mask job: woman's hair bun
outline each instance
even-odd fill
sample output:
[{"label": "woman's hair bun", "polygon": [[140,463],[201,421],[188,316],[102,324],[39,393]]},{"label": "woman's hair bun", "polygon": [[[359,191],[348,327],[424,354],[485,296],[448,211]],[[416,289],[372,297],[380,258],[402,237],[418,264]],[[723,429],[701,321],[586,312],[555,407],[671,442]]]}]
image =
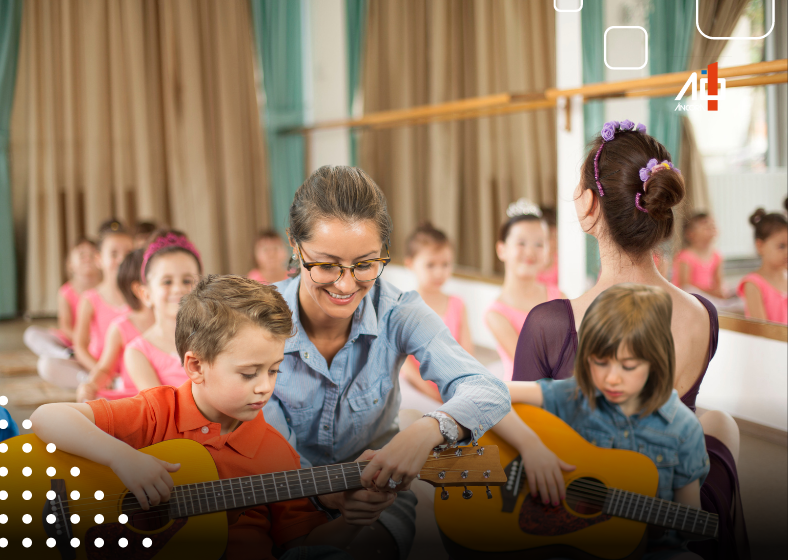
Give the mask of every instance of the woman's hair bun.
[{"label": "woman's hair bun", "polygon": [[751,225],[755,226],[768,214],[763,208],[759,208],[754,211],[754,213],[750,216],[749,221]]},{"label": "woman's hair bun", "polygon": [[648,211],[649,216],[653,219],[659,221],[667,220],[672,217],[671,209],[682,201],[685,195],[685,187],[683,177],[678,171],[666,170],[653,174],[645,184],[645,193],[643,197],[644,204]]}]

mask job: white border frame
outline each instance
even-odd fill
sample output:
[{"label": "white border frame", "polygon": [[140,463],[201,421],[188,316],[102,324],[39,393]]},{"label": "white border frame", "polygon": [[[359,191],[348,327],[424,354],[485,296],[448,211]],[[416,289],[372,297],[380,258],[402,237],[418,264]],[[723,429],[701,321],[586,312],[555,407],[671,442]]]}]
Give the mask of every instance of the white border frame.
[{"label": "white border frame", "polygon": [[699,16],[699,4],[700,0],[696,0],[696,28],[703,37],[712,40],[756,40],[763,39],[770,35],[774,29],[776,17],[776,9],[775,0],[772,0],[772,22],[771,27],[765,35],[758,37],[715,37],[707,35],[700,29],[698,18]]},{"label": "white border frame", "polygon": [[584,0],[580,0],[580,6],[578,9],[574,10],[564,10],[558,9],[556,4],[558,0],[554,0],[554,9],[556,12],[563,13],[573,13],[580,12],[582,9]]},{"label": "white border frame", "polygon": [[[612,26],[607,28],[604,34],[603,45],[603,53],[605,66],[609,69],[614,70],[628,70],[643,69],[648,63],[648,33],[642,26]],[[644,32],[645,40],[645,61],[641,66],[635,67],[613,67],[608,64],[606,56],[607,50],[606,38],[608,33],[612,29],[639,29]]]}]

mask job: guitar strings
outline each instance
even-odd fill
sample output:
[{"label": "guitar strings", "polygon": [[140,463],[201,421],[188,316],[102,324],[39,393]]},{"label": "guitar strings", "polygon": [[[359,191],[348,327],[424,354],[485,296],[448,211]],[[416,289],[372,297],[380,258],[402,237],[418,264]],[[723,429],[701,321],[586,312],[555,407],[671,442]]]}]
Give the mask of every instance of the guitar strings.
[{"label": "guitar strings", "polygon": [[[223,479],[179,485],[174,487],[169,500],[153,507],[159,507],[163,504],[169,504],[172,499],[180,497],[192,501],[216,499],[219,492],[223,500],[228,493],[232,495],[240,489],[242,494],[262,492],[264,496],[269,494],[278,495],[278,490],[282,489],[282,484],[288,484],[283,487],[286,491],[295,480],[287,477],[284,473],[294,473],[298,471],[283,471],[284,480],[275,480],[271,473],[266,473],[261,476],[270,478],[260,481],[256,480],[260,475],[250,475],[248,484],[244,485],[239,482],[239,486],[231,485],[230,489],[220,488],[216,490],[211,483],[238,479]],[[111,500],[124,495],[130,495],[129,500],[137,500],[130,491],[105,496],[100,500],[92,498],[81,501],[69,501],[69,509],[71,513],[89,514],[106,510],[117,510],[117,501],[113,504],[106,504],[105,500]],[[314,472],[312,478],[314,482],[302,478],[299,483],[313,486],[320,485],[327,485],[330,489],[330,476],[341,474],[336,472],[326,474],[322,468],[320,472]],[[449,472],[460,472],[466,470],[470,473],[482,473],[487,471],[470,469],[442,469],[434,467],[428,467],[421,470],[429,470]],[[345,472],[342,481],[348,481],[348,484],[359,484],[361,479],[359,473],[349,473]],[[185,496],[184,492],[191,492],[184,487],[203,484],[203,488],[192,488],[204,494],[195,498]],[[288,492],[288,499],[298,499],[304,496],[298,496],[291,498]],[[101,507],[88,507],[103,502]],[[181,489],[180,496],[176,489]]]}]

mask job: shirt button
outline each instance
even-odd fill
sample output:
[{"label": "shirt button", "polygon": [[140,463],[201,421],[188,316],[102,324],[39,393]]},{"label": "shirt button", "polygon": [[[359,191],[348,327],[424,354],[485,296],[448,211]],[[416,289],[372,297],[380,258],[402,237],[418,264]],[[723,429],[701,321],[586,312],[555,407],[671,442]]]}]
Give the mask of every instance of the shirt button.
[{"label": "shirt button", "polygon": [[308,352],[304,352],[304,357],[305,359],[309,359],[309,354]]},{"label": "shirt button", "polygon": [[329,425],[325,425],[324,424],[323,429],[327,431],[328,429],[329,431]]},{"label": "shirt button", "polygon": [[623,433],[623,435],[625,438],[628,437],[629,433],[628,430],[625,430]]},{"label": "shirt button", "polygon": [[373,404],[377,404],[378,403],[378,399],[374,399],[373,402]]},{"label": "shirt button", "polygon": [[201,428],[201,432],[204,434],[207,434],[209,432],[209,428],[208,426],[204,426]]},{"label": "shirt button", "polygon": [[663,458],[663,457],[660,453],[656,458],[657,462],[662,462]]},{"label": "shirt button", "polygon": [[483,429],[483,427],[481,423],[479,426],[479,429]]}]

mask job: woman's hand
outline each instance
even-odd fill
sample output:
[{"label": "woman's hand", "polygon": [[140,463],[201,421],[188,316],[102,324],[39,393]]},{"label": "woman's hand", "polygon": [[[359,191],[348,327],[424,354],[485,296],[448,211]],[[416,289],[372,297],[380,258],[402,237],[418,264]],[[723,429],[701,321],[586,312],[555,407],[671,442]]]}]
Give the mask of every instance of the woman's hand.
[{"label": "woman's hand", "polygon": [[124,454],[109,465],[126,487],[135,495],[143,510],[147,510],[151,507],[170,500],[170,491],[175,486],[169,473],[177,471],[181,464],[172,464],[133,449],[129,447],[129,452]]},{"label": "woman's hand", "polygon": [[527,445],[518,448],[521,454],[524,472],[526,474],[531,495],[535,498],[538,491],[544,504],[550,503],[554,506],[559,505],[560,501],[565,499],[565,484],[563,476],[563,471],[572,472],[576,467],[566,463],[560,459],[549,449],[542,442],[538,437],[528,439]]},{"label": "woman's hand", "polygon": [[[420,419],[398,434],[385,446],[374,454],[370,462],[362,473],[361,482],[365,488],[388,492],[394,492],[408,489],[411,483],[417,476],[434,448],[444,442],[437,420],[428,417]],[[393,490],[388,484],[390,478],[399,484]]]},{"label": "woman's hand", "polygon": [[87,381],[79,385],[76,391],[76,402],[81,403],[92,400],[95,400],[97,396],[98,388],[97,384],[91,381]]},{"label": "woman's hand", "polygon": [[[361,489],[324,495],[317,498],[325,507],[339,510],[349,525],[368,526],[376,522],[383,510],[390,506],[396,498],[396,493],[386,492],[381,492],[375,489]],[[356,461],[364,461],[372,459],[377,452],[372,450],[366,450]]]}]

